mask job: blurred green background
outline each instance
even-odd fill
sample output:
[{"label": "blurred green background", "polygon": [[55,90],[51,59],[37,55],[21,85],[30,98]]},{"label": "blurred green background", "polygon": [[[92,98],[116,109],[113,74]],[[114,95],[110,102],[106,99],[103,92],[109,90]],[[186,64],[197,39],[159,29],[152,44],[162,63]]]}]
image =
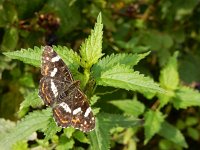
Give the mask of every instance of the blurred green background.
[{"label": "blurred green background", "polygon": [[[0,52],[9,52],[17,50],[31,48],[35,46],[54,45],[61,45],[69,47],[78,52],[81,44],[88,36],[96,21],[97,16],[101,11],[104,27],[103,34],[103,53],[106,55],[121,53],[141,53],[151,51],[150,55],[138,64],[135,69],[146,75],[151,76],[155,81],[159,82],[159,75],[161,71],[175,51],[179,52],[177,59],[179,75],[181,84],[200,91],[200,2],[197,0],[123,0],[125,1],[113,0],[108,1],[104,0],[35,0],[30,1],[20,0],[0,0]],[[23,95],[29,90],[37,88],[40,77],[40,68],[36,68],[16,60],[12,60],[0,53],[0,117],[14,121],[17,121],[20,117],[17,112],[23,99]],[[200,148],[200,110],[198,106],[177,110],[171,107],[167,107],[163,113],[169,115],[167,120],[182,131],[191,150]],[[137,145],[137,149],[165,149],[165,146],[172,144],[167,141],[163,140],[156,136],[146,145]],[[113,142],[110,147],[113,149],[127,149],[127,143],[120,142],[119,135],[113,135]],[[142,101],[148,109],[154,102],[148,101],[141,96]],[[144,139],[143,131],[138,131],[138,139]],[[130,94],[126,91],[120,91],[119,95],[123,93]],[[103,111],[110,111],[110,108],[105,107]],[[173,149],[181,149],[180,147],[176,148],[173,144]]]}]

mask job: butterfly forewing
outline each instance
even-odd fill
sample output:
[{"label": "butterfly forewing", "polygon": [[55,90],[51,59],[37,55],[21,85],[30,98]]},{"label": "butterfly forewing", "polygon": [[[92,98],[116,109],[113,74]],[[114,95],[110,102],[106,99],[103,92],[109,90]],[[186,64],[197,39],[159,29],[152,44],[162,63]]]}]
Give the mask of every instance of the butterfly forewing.
[{"label": "butterfly forewing", "polygon": [[40,81],[39,90],[39,95],[43,100],[46,105],[50,105],[53,110],[53,116],[57,124],[62,127],[67,127],[71,126],[75,128],[79,129],[85,132],[91,131],[95,126],[95,120],[90,106],[85,95],[80,89],[79,85],[79,81],[74,81],[73,77],[68,68],[60,57],[53,49],[53,48],[49,46],[45,46],[42,56],[42,62],[41,73],[43,76]]},{"label": "butterfly forewing", "polygon": [[60,80],[65,80],[67,82],[73,82],[73,78],[68,68],[65,64],[63,60],[60,57],[50,46],[45,46],[42,55],[42,61],[41,74],[44,76],[48,76],[54,78],[58,78]]},{"label": "butterfly forewing", "polygon": [[43,76],[41,80],[40,79],[39,90],[39,95],[43,100],[46,106],[47,105],[52,105],[56,100],[58,95],[60,95],[60,93],[64,86],[67,86],[73,82],[73,78],[68,68],[63,61],[52,48],[53,47],[47,46],[45,46],[42,55],[42,60],[41,73]]},{"label": "butterfly forewing", "polygon": [[44,76],[40,81],[39,87],[40,91],[39,89],[39,95],[43,100],[45,104],[45,105],[49,106],[49,105],[51,106],[57,101],[58,97],[62,91],[60,90],[66,85],[65,82],[62,82],[56,79],[46,76]]}]

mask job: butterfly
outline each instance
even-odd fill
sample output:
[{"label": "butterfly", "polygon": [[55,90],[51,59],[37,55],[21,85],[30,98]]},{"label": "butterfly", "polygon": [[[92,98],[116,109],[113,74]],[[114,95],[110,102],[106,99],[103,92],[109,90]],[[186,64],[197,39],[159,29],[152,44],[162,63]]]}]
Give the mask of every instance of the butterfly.
[{"label": "butterfly", "polygon": [[53,112],[53,117],[58,126],[65,128],[71,126],[84,132],[89,132],[95,128],[95,118],[92,111],[87,99],[86,95],[80,90],[80,81],[74,80],[72,74],[67,66],[58,54],[54,51],[52,47],[48,46],[45,46],[42,55],[42,60],[41,73],[43,76],[40,81],[39,86],[39,92],[38,94],[46,105],[51,107]]}]

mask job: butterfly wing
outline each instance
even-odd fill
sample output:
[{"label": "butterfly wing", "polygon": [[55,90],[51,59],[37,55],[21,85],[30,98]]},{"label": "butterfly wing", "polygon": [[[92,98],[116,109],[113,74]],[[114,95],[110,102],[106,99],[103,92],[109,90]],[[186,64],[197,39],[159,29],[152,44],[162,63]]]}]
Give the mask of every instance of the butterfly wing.
[{"label": "butterfly wing", "polygon": [[78,88],[75,88],[75,90],[73,94],[74,99],[72,115],[71,125],[75,128],[79,129],[85,132],[88,132],[94,129],[95,125],[95,119],[92,111],[90,106],[89,105],[87,98],[83,92]]},{"label": "butterfly wing", "polygon": [[57,78],[59,80],[63,80],[69,83],[73,82],[74,80],[71,73],[70,72],[68,68],[65,64],[64,62],[60,57],[53,49],[53,48],[49,46],[45,46],[44,49],[42,56],[42,62],[41,73],[43,76],[47,76],[53,78]]},{"label": "butterfly wing", "polygon": [[53,115],[54,119],[58,126],[65,128],[71,126],[71,120],[72,116],[71,113],[72,111],[70,107],[67,103],[63,102],[60,103],[54,107],[53,108]]},{"label": "butterfly wing", "polygon": [[50,105],[52,106],[55,101],[56,103],[57,96],[63,91],[63,87],[65,87],[69,85],[74,81],[72,76],[68,68],[63,61],[57,54],[53,49],[53,48],[49,46],[45,46],[42,55],[42,62],[41,73],[43,76],[40,81],[39,86],[39,95],[43,100],[46,105]]},{"label": "butterfly wing", "polygon": [[38,94],[42,99],[44,101],[45,105],[50,106],[48,105],[53,106],[53,104],[57,102],[59,95],[62,93],[63,87],[67,86],[64,84],[66,83],[59,80],[44,76],[40,81],[39,88],[40,89]]},{"label": "butterfly wing", "polygon": [[63,100],[59,100],[60,102],[58,105],[53,108],[53,114],[54,118],[56,121],[58,126],[65,127],[63,128],[71,126],[84,132],[88,132],[94,129],[95,125],[95,119],[86,97],[79,88],[75,87],[73,90],[70,94],[68,93],[67,92],[68,96],[66,94],[62,94]]},{"label": "butterfly wing", "polygon": [[50,46],[45,46],[42,56],[42,67],[41,72],[43,76],[40,82],[39,87],[40,85],[39,95],[43,100],[46,105],[50,105],[53,110],[53,116],[58,126],[67,127],[71,126],[75,128],[79,129],[85,132],[91,131],[95,126],[95,119],[92,112],[86,97],[84,93],[79,89],[79,81],[74,81],[73,77],[68,68],[63,61],[57,54]]}]

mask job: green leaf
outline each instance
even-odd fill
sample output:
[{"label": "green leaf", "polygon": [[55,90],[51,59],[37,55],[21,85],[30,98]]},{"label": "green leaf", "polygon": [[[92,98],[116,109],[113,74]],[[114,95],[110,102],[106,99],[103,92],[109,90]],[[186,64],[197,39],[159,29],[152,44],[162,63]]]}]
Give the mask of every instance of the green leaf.
[{"label": "green leaf", "polygon": [[[133,136],[134,136],[137,129],[137,127],[135,128],[129,128],[125,130],[123,140],[123,144],[129,144],[130,141],[133,140]],[[136,140],[135,143],[136,144]],[[136,146],[137,145],[135,145],[135,146]],[[131,149],[130,148],[130,150],[131,150]]]},{"label": "green leaf", "polygon": [[179,88],[176,92],[174,97],[172,101],[173,105],[178,109],[182,108],[184,109],[191,106],[200,106],[200,101],[199,103],[200,97],[200,93],[197,91],[188,87],[182,87],[180,88]]},{"label": "green leaf", "polygon": [[62,128],[57,126],[53,118],[51,118],[53,117],[49,118],[49,123],[47,129],[46,128],[44,132],[45,136],[45,141],[47,141],[53,137],[56,133],[61,131]]},{"label": "green leaf", "polygon": [[102,150],[108,150],[110,146],[109,133],[109,128],[105,129],[107,128],[104,127],[105,130],[102,129],[99,124],[100,124],[98,119],[96,117],[96,125],[95,130],[90,133],[89,136],[91,144],[91,149]]},{"label": "green leaf", "polygon": [[122,99],[124,100],[113,100],[108,102],[114,105],[123,111],[127,114],[132,115],[136,117],[144,112],[145,107],[144,104],[143,104],[140,102],[136,100]]},{"label": "green leaf", "polygon": [[89,137],[91,142],[91,145],[92,149],[99,150],[105,150],[109,149],[110,145],[110,136],[109,132],[111,128],[116,127],[133,127],[141,125],[141,120],[131,117],[126,117],[121,115],[117,115],[101,113],[102,114],[98,114],[96,118],[96,125],[95,130],[89,133]]},{"label": "green leaf", "polygon": [[6,120],[2,118],[0,118],[0,139],[4,137],[3,135],[7,133],[13,128],[14,128],[16,124],[13,122],[9,120]]},{"label": "green leaf", "polygon": [[[17,59],[23,61],[25,63],[30,64],[37,67],[40,67],[41,63],[41,59],[42,51],[43,47],[39,48],[38,47],[34,47],[34,49],[29,48],[27,49],[21,49],[20,51],[8,52],[4,52],[3,54],[13,59]],[[77,71],[80,64],[80,56],[75,52],[71,49],[66,48],[68,47],[62,46],[53,46],[53,48],[59,55],[68,66],[68,67],[74,71],[76,70]]]},{"label": "green leaf", "polygon": [[183,129],[187,128],[185,121],[186,120],[178,119],[176,123],[176,127],[180,130],[185,130]]},{"label": "green leaf", "polygon": [[101,98],[99,96],[95,95],[93,95],[90,99],[90,106],[92,106]]},{"label": "green leaf", "polygon": [[2,137],[0,139],[0,147],[5,149],[5,150],[10,149],[11,146],[18,141],[28,138],[32,133],[40,129],[45,129],[48,127],[49,121],[50,116],[52,115],[51,110],[50,108],[45,110],[39,111],[35,111],[26,116],[23,120],[22,120],[8,133]]},{"label": "green leaf", "polygon": [[[37,137],[36,138],[33,140],[37,140],[36,141],[38,145],[39,146],[34,147],[35,148],[37,149],[37,147],[40,147],[38,148],[43,147],[41,148],[45,147],[43,148],[48,147],[50,146],[48,145],[50,145],[48,141],[41,139],[37,139]],[[53,137],[55,138],[57,136]],[[37,133],[36,135],[37,136]],[[55,140],[56,139],[54,139],[54,140]]]},{"label": "green leaf", "polygon": [[185,123],[186,126],[193,126],[197,124],[198,124],[199,118],[195,116],[196,117],[190,116],[186,118]]},{"label": "green leaf", "polygon": [[53,48],[63,60],[65,63],[72,71],[73,72],[77,71],[80,64],[80,57],[76,52],[71,49],[70,49],[65,46],[53,46]]},{"label": "green leaf", "polygon": [[135,72],[130,68],[124,65],[117,65],[104,72],[102,72],[100,78],[97,78],[96,80],[98,85],[109,86],[111,86],[128,90],[132,90],[134,91],[136,90],[140,92],[144,91],[153,92],[151,93],[159,92],[161,93],[165,91],[161,88],[160,88],[158,84],[148,77],[143,77],[145,76],[136,71]]},{"label": "green leaf", "polygon": [[25,63],[30,64],[34,66],[39,67],[41,63],[41,57],[42,51],[41,49],[43,48],[34,47],[34,49],[29,48],[27,49],[21,49],[20,51],[8,52],[4,52],[3,54],[13,59],[16,59],[24,62]]},{"label": "green leaf", "polygon": [[158,94],[159,102],[160,102],[159,109],[163,107],[169,102],[170,102],[170,101],[174,95],[174,92],[172,91],[166,90],[166,93],[162,94]]},{"label": "green leaf", "polygon": [[191,127],[190,127],[188,128],[187,129],[187,134],[193,139],[197,141],[198,141],[199,137],[199,130]]},{"label": "green leaf", "polygon": [[118,64],[123,64],[128,66],[132,66],[136,65],[139,61],[147,56],[150,52],[146,52],[148,53],[140,54],[125,54],[127,53],[119,54],[113,54],[109,56],[104,57],[103,59],[99,60],[97,64],[95,64],[92,68],[93,76],[97,78],[98,77],[100,76],[101,72],[105,71],[112,68],[114,66]]},{"label": "green leaf", "polygon": [[160,129],[163,122],[164,122],[164,118],[163,114],[159,111],[155,111],[149,110],[146,114],[145,112],[145,117],[144,115],[145,121],[144,127],[145,131],[145,139],[144,143],[147,144],[147,143],[155,134],[159,132]]},{"label": "green leaf", "polygon": [[63,136],[60,136],[59,142],[57,148],[56,146],[56,150],[70,150],[74,147],[74,143],[75,143],[73,139],[71,138],[72,139],[68,139],[65,135],[61,135]]},{"label": "green leaf", "polygon": [[16,48],[18,41],[19,36],[18,33],[18,29],[13,27],[8,29],[7,30],[6,28],[5,33],[3,37],[3,40],[1,44],[1,49],[5,51],[15,50],[14,49]]},{"label": "green leaf", "polygon": [[162,124],[162,125],[158,134],[171,141],[174,143],[175,143],[185,148],[189,147],[188,146],[182,133],[175,127],[168,123],[164,121]]},{"label": "green leaf", "polygon": [[34,88],[35,86],[34,80],[33,79],[33,75],[34,77],[33,73],[27,72],[21,76],[18,81],[22,86],[29,88]]},{"label": "green leaf", "polygon": [[159,150],[173,150],[171,149],[178,150],[182,150],[181,146],[178,145],[166,139],[161,139],[159,142]]},{"label": "green leaf", "polygon": [[23,140],[24,141],[19,141],[14,144],[13,143],[12,150],[28,150],[28,143],[27,142]]},{"label": "green leaf", "polygon": [[[128,41],[121,40],[117,40],[115,41],[117,45],[121,48],[125,49],[134,53],[138,53],[147,52],[149,50],[149,46],[146,46],[138,45],[139,37],[133,36],[135,37],[133,37]],[[122,32],[124,32],[123,30]]]},{"label": "green leaf", "polygon": [[177,60],[178,52],[176,52],[169,60],[168,64],[162,69],[161,74],[159,80],[160,78],[160,82],[161,86],[162,87],[169,90],[175,90],[177,87],[179,83],[179,76],[177,66]]},{"label": "green leaf", "polygon": [[85,68],[90,69],[93,64],[97,63],[98,59],[102,57],[102,46],[103,30],[102,32],[103,27],[101,15],[101,13],[100,13],[97,18],[97,23],[95,25],[94,30],[91,31],[91,35],[85,41],[81,46],[80,54],[82,59],[81,60],[82,66]]},{"label": "green leaf", "polygon": [[73,136],[74,138],[83,143],[89,143],[89,141],[85,134],[83,132],[79,131],[78,131],[74,133]]},{"label": "green leaf", "polygon": [[29,92],[25,97],[25,99],[20,105],[19,113],[21,113],[25,110],[28,110],[26,109],[30,107],[30,106],[34,108],[38,107],[42,105],[43,105],[43,101],[39,98],[38,94],[38,90],[33,91],[35,92]]},{"label": "green leaf", "polygon": [[76,130],[76,129],[72,127],[69,127],[64,129],[64,134],[67,136],[65,137],[71,138],[73,134]]}]

